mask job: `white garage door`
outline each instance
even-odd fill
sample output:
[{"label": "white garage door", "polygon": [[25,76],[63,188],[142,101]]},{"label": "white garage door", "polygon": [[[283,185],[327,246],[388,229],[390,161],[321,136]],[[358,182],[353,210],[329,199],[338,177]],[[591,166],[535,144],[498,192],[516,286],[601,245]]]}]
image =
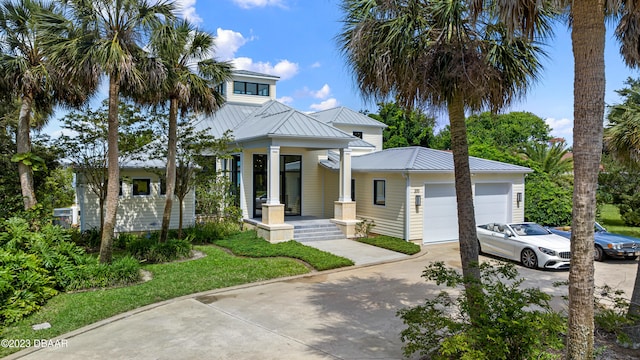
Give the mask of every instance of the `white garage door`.
[{"label": "white garage door", "polygon": [[453,184],[425,184],[424,210],[423,229],[423,243],[430,243],[455,240],[458,239],[457,209],[455,189]]},{"label": "white garage door", "polygon": [[510,194],[511,184],[507,183],[481,183],[475,185],[475,192],[474,203],[476,222],[478,225],[495,222],[501,222],[506,223],[511,222],[510,213]]}]

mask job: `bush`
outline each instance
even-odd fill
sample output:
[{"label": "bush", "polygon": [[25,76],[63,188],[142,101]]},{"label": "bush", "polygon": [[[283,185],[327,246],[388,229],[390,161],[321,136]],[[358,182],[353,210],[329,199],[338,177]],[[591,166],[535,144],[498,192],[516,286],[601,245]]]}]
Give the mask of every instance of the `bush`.
[{"label": "bush", "polygon": [[228,221],[216,222],[213,221],[209,222],[197,223],[192,227],[185,229],[185,234],[192,239],[193,243],[202,244],[213,243],[214,241],[224,239],[232,235],[239,233],[241,229],[239,223],[232,221]]},{"label": "bush", "polygon": [[572,188],[554,181],[546,174],[536,172],[527,176],[526,181],[525,214],[525,220],[535,222],[547,226],[554,226],[567,224],[571,224],[572,214]]},{"label": "bush", "polygon": [[453,296],[444,290],[434,300],[425,299],[425,304],[401,310],[397,313],[408,327],[401,332],[401,339],[406,344],[403,349],[407,357],[417,352],[432,359],[552,359],[557,357],[547,350],[563,348],[563,341],[560,335],[565,331],[565,322],[559,313],[553,311],[549,303],[550,296],[537,289],[519,289],[525,279],[517,278],[518,274],[513,264],[502,264],[496,267],[485,263],[480,265],[484,306],[480,314],[474,313],[474,325],[471,324],[471,308],[463,290],[455,287],[463,284],[463,277],[456,270],[446,268],[443,262],[429,264],[422,275],[425,279],[435,281],[437,285],[446,284],[457,294]]},{"label": "bush", "polygon": [[47,300],[57,294],[54,278],[45,270],[40,259],[33,254],[28,254],[22,251],[16,251],[10,252],[0,248],[0,323],[8,324],[16,321],[39,309]]},{"label": "bush", "polygon": [[111,264],[105,264],[99,263],[95,258],[93,262],[81,267],[75,272],[75,276],[70,283],[66,290],[76,290],[120,286],[132,284],[140,281],[140,266],[138,261],[132,257],[128,256],[114,260]]},{"label": "bush", "polygon": [[99,249],[101,242],[100,229],[94,228],[81,232],[77,229],[70,229],[71,240],[77,245],[85,248],[90,251]]},{"label": "bush", "polygon": [[172,261],[177,259],[186,258],[190,256],[192,246],[190,240],[181,240],[171,239],[164,243],[159,243],[155,237],[137,237],[137,238],[128,243],[127,250],[130,255],[139,260],[151,263],[159,263]]},{"label": "bush", "polygon": [[358,238],[357,241],[368,244],[405,254],[412,255],[420,252],[420,246],[411,242],[405,241],[405,240],[393,237],[380,235],[370,238]]}]

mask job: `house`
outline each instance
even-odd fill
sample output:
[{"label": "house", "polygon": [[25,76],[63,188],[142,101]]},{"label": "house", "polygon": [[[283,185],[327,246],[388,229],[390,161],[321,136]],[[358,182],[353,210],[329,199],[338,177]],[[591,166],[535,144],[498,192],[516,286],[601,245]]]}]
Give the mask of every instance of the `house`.
[{"label": "house", "polygon": [[[382,150],[382,133],[386,125],[356,111],[343,107],[307,114],[275,100],[277,77],[243,70],[235,72],[232,80],[220,85],[219,89],[226,97],[227,103],[213,115],[201,118],[193,125],[218,137],[231,129],[240,152],[219,165],[227,170],[239,191],[240,205],[245,222],[266,239],[273,242],[294,239],[292,220],[312,218],[329,219],[348,237],[355,236],[355,225],[363,218],[375,221],[375,232],[423,243],[457,240],[457,218],[452,153],[419,147]],[[477,222],[510,222],[524,220],[524,175],[532,171],[524,167],[476,158],[470,158]],[[152,201],[146,201],[148,206],[143,210],[147,228],[156,222],[148,222],[157,214],[161,216],[161,207],[153,211]],[[151,199],[124,195],[120,207],[137,206],[132,202]],[[193,222],[193,212],[190,207],[186,223]],[[159,188],[158,184],[152,183],[150,187]]]}]

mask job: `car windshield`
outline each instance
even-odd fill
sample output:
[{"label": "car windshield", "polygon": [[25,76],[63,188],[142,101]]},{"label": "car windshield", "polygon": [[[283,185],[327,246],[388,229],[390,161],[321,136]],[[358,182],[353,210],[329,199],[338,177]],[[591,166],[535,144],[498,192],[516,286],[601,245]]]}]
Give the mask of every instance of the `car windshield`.
[{"label": "car windshield", "polygon": [[510,224],[511,227],[517,235],[522,236],[548,235],[549,231],[545,229],[545,228],[538,224],[532,223],[522,223],[520,224]]}]

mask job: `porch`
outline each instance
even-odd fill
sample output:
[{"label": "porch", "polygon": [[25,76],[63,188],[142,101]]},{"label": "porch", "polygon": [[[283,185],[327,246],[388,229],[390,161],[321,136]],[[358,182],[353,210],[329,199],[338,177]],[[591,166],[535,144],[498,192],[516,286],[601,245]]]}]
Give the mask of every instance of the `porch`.
[{"label": "porch", "polygon": [[[294,240],[302,243],[309,242],[346,239],[346,238],[355,236],[355,224],[357,221],[353,224],[353,230],[350,237],[344,232],[335,219],[321,218],[310,216],[285,216],[284,223],[276,226],[270,226],[263,223],[261,218],[256,218],[244,219],[244,223],[249,227],[257,230],[259,236],[263,237],[271,242],[276,242]],[[281,240],[272,237],[281,232],[283,236]]]}]

